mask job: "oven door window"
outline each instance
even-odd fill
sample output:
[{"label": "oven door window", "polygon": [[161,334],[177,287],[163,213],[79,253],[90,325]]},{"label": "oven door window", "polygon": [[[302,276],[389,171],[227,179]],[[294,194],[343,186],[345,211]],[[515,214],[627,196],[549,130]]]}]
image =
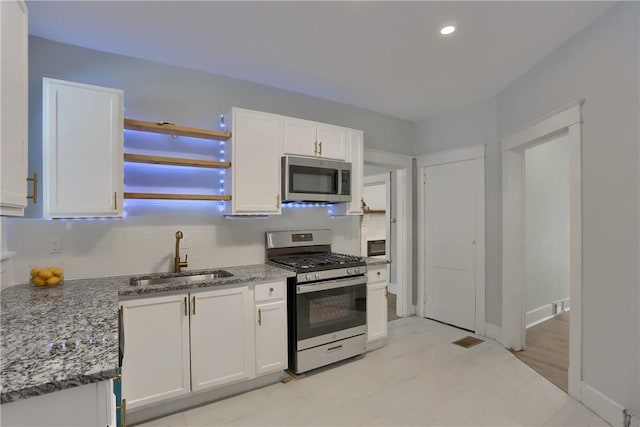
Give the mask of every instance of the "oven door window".
[{"label": "oven door window", "polygon": [[290,165],[289,173],[290,177],[289,182],[289,192],[294,193],[327,194],[338,194],[338,181],[339,171],[335,169],[303,166],[295,165]]},{"label": "oven door window", "polygon": [[297,337],[298,341],[323,335],[354,327],[366,325],[366,283],[352,286],[311,292],[297,295]]}]

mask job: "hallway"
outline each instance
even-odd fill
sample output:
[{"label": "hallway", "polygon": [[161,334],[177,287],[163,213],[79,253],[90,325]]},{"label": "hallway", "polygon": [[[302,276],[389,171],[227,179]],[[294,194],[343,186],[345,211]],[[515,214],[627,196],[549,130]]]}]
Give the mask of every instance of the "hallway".
[{"label": "hallway", "polygon": [[516,357],[561,389],[568,393],[569,338],[569,330],[570,312],[566,311],[537,325],[531,327],[526,330],[526,350],[517,352],[513,352]]}]

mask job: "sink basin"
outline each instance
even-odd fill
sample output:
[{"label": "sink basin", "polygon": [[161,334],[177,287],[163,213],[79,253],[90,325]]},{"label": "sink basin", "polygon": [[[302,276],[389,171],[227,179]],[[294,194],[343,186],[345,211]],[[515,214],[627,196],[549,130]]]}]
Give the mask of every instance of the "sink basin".
[{"label": "sink basin", "polygon": [[185,275],[169,277],[162,277],[147,279],[130,280],[130,284],[134,286],[142,286],[166,284],[176,283],[187,284],[195,282],[199,282],[223,278],[231,277],[234,275],[224,270],[217,270],[204,274]]}]

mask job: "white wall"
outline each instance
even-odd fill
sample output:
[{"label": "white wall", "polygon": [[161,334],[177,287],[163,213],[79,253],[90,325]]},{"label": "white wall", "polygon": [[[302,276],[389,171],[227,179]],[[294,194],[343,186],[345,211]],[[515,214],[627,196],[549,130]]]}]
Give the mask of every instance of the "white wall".
[{"label": "white wall", "polygon": [[639,28],[640,4],[636,2],[620,2],[608,10],[604,15],[553,52],[498,95],[498,127],[500,135],[505,135],[523,127],[533,120],[577,99],[584,99],[582,136],[583,270],[582,296],[583,300],[583,376],[586,383],[636,414],[640,413],[639,378],[640,343],[639,270],[639,154],[640,32]]},{"label": "white wall", "polygon": [[[330,218],[324,208],[285,209],[282,216],[256,220],[228,220],[209,202],[163,202],[155,204],[128,200],[125,204],[126,219],[99,221],[52,221],[37,219],[6,219],[7,241],[2,250],[16,250],[16,275],[18,281],[26,281],[30,265],[62,265],[68,278],[170,271],[177,229],[192,234],[191,249],[181,251],[189,254],[189,269],[204,268],[264,262],[264,232],[268,230],[316,227],[333,229],[334,250],[356,254],[360,252],[359,218]],[[29,66],[29,172],[42,171],[41,129],[42,113],[42,78],[47,77],[123,89],[125,94],[125,117],[156,121],[164,120],[193,127],[216,128],[220,114],[226,113],[234,106],[271,112],[325,122],[364,130],[365,147],[405,153],[412,151],[412,123],[362,109],[269,87],[212,74],[91,50],[31,36]],[[46,242],[54,236],[63,240],[63,255],[48,254]],[[41,204],[28,208],[28,215],[38,218],[41,213]]]},{"label": "white wall", "polygon": [[486,264],[485,275],[486,291],[485,302],[486,322],[497,326],[501,326],[502,296],[502,241],[501,154],[497,134],[497,107],[495,97],[465,107],[429,118],[416,124],[416,155],[422,155],[477,144],[486,144],[485,157],[485,225],[486,232],[485,251]]},{"label": "white wall", "polygon": [[525,275],[525,311],[528,312],[545,307],[555,302],[569,298],[569,147],[567,135],[560,137],[525,151]]},{"label": "white wall", "polygon": [[370,209],[375,210],[386,210],[386,203],[387,193],[386,184],[382,183],[377,183],[375,184],[365,184],[363,190],[363,199]]}]

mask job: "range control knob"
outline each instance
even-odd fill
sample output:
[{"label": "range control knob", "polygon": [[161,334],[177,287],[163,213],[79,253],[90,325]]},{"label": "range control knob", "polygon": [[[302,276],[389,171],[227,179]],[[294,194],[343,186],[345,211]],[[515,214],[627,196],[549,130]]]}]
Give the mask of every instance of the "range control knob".
[{"label": "range control knob", "polygon": [[320,274],[318,273],[316,273],[315,276],[316,279],[320,279]]},{"label": "range control knob", "polygon": [[312,278],[313,277],[309,274],[306,275],[306,280],[311,280]]},{"label": "range control knob", "polygon": [[348,268],[347,270],[347,274],[352,274],[352,270]]},{"label": "range control knob", "polygon": [[354,270],[354,274],[358,274],[360,273],[360,269],[356,267]]}]

